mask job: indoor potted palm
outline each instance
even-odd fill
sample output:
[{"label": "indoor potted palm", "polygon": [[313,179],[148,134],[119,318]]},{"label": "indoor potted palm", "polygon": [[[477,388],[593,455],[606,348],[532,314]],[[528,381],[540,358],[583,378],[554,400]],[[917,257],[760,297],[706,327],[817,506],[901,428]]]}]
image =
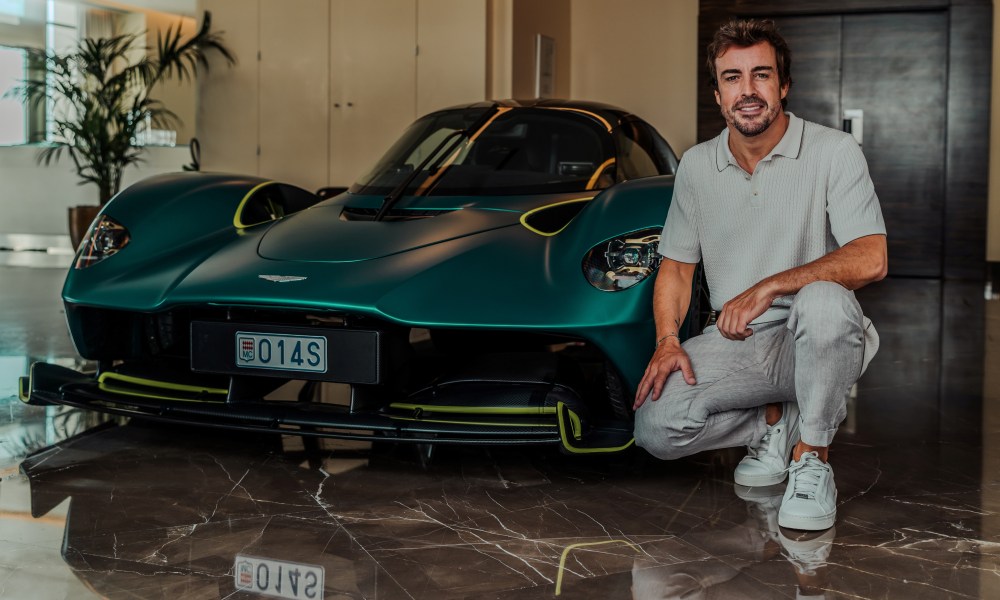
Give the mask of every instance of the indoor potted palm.
[{"label": "indoor potted palm", "polygon": [[142,160],[143,146],[139,140],[149,128],[167,129],[177,123],[179,118],[159,101],[151,97],[152,88],[159,82],[170,79],[192,80],[199,67],[207,71],[209,54],[216,51],[232,66],[236,59],[223,44],[220,33],[211,31],[210,13],[206,12],[198,32],[187,39],[182,38],[180,23],[158,36],[154,54],[142,44],[143,36],[128,34],[104,38],[84,39],[71,52],[64,54],[38,52],[35,59],[45,63],[45,76],[27,80],[14,91],[27,101],[39,102],[49,98],[51,107],[49,143],[38,155],[38,162],[48,164],[67,152],[82,185],[92,183],[99,187],[98,205],[71,208],[70,231],[75,247],[100,208],[120,190],[124,168]]}]

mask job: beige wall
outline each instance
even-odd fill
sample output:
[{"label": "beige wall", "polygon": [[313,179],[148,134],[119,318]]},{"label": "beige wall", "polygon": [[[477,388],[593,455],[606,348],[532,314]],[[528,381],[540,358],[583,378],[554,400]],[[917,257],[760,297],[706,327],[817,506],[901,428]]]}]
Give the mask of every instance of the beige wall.
[{"label": "beige wall", "polygon": [[487,46],[488,10],[486,1],[452,0],[418,0],[417,5],[417,29],[416,36],[419,52],[416,68],[416,116],[463,102],[475,102],[487,99]]},{"label": "beige wall", "polygon": [[1000,8],[994,0],[993,21],[993,46],[991,114],[988,213],[987,250],[987,260],[1000,262]]},{"label": "beige wall", "polygon": [[[196,84],[189,80],[181,82],[175,77],[170,80],[159,84],[152,90],[152,97],[163,102],[164,106],[178,115],[180,122],[176,126],[177,135],[176,144],[187,144],[195,134],[196,104]],[[167,28],[175,28],[180,21],[182,34],[186,37],[194,35],[197,31],[198,23],[192,18],[150,11],[145,11],[147,37],[147,44],[150,48],[151,53],[155,54],[155,46],[157,42],[157,34],[166,35]],[[222,61],[214,61],[214,64],[223,68]]]},{"label": "beige wall", "polygon": [[660,131],[679,155],[696,143],[697,34],[698,0],[620,0],[613,2],[602,0],[574,0],[572,15],[572,45],[571,94],[574,98],[606,102],[633,112],[647,120]]},{"label": "beige wall", "polygon": [[487,0],[487,44],[486,48],[487,84],[486,99],[502,99],[512,97],[512,55],[513,33],[513,6],[514,0]]},{"label": "beige wall", "polygon": [[571,94],[572,71],[570,66],[572,49],[571,16],[571,0],[513,0],[512,57],[512,94],[514,98],[535,98],[535,46],[537,34],[543,34],[555,40],[555,98],[569,98]]}]

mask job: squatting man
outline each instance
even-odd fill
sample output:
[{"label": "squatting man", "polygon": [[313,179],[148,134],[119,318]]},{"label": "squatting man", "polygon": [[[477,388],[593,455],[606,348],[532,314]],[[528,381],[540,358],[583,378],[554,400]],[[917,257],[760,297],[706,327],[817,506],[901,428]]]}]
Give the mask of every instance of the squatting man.
[{"label": "squatting man", "polygon": [[[635,402],[635,442],[658,458],[672,459],[711,449],[747,445],[749,452],[736,468],[734,479],[741,486],[771,486],[789,478],[778,514],[778,525],[791,529],[822,530],[834,526],[837,492],[827,450],[846,414],[846,395],[877,350],[878,337],[852,291],[885,277],[887,264],[886,231],[879,204],[862,151],[851,135],[810,122],[783,110],[791,83],[789,48],[771,21],[735,20],[719,28],[708,48],[708,64],[715,97],[727,124],[720,135],[685,152],[676,175],[674,193],[658,251],[663,257],[656,279],[653,302],[656,330],[655,350],[639,386]],[[677,334],[688,308],[693,275],[702,260],[717,324],[681,344]]]}]

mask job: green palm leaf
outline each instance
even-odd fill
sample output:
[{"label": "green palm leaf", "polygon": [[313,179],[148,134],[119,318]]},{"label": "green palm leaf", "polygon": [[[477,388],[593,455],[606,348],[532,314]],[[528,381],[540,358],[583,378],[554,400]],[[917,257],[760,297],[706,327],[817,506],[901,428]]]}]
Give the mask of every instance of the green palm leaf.
[{"label": "green palm leaf", "polygon": [[[223,44],[221,33],[211,31],[211,13],[205,12],[198,33],[184,39],[180,22],[157,35],[155,55],[149,57],[148,48],[139,45],[140,36],[133,34],[82,40],[72,52],[61,55],[32,50],[30,59],[45,65],[47,76],[25,80],[5,95],[16,97],[34,105],[49,100],[59,111],[51,117],[51,144],[39,152],[38,161],[47,165],[66,154],[70,157],[82,185],[92,183],[98,186],[102,205],[118,192],[125,167],[142,161],[142,147],[137,144],[137,136],[145,127],[168,128],[180,123],[179,117],[150,95],[155,85],[164,80],[192,81],[200,69],[207,72],[210,54],[220,54],[229,66],[235,64],[235,57]],[[139,59],[129,62],[130,55],[140,55]]]}]

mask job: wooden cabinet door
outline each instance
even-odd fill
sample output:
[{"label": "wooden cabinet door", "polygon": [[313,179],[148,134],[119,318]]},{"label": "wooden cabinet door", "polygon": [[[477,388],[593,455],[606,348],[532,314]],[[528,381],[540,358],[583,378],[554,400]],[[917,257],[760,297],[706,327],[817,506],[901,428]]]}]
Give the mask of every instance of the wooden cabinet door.
[{"label": "wooden cabinet door", "polygon": [[331,186],[347,186],[372,167],[416,116],[416,0],[332,0],[330,15],[330,48],[331,116],[329,130],[330,149],[329,182]]},{"label": "wooden cabinet door", "polygon": [[325,0],[297,0],[293,2],[278,0],[260,0],[260,101],[259,135],[260,143],[259,172],[261,176],[286,182],[312,191],[328,185],[329,80],[325,76],[330,58],[329,47],[329,2]]},{"label": "wooden cabinet door", "polygon": [[417,0],[417,42],[419,46],[416,74],[416,111],[418,116],[449,106],[486,100],[486,0]]},{"label": "wooden cabinet door", "polygon": [[259,48],[258,43],[259,19],[257,1],[235,3],[230,0],[201,0],[198,8],[211,12],[213,29],[224,32],[224,42],[237,58],[238,62],[230,68],[221,60],[213,60],[211,69],[207,74],[199,69],[196,134],[201,145],[202,170],[243,174],[258,174],[258,149],[259,89],[257,52]]}]

